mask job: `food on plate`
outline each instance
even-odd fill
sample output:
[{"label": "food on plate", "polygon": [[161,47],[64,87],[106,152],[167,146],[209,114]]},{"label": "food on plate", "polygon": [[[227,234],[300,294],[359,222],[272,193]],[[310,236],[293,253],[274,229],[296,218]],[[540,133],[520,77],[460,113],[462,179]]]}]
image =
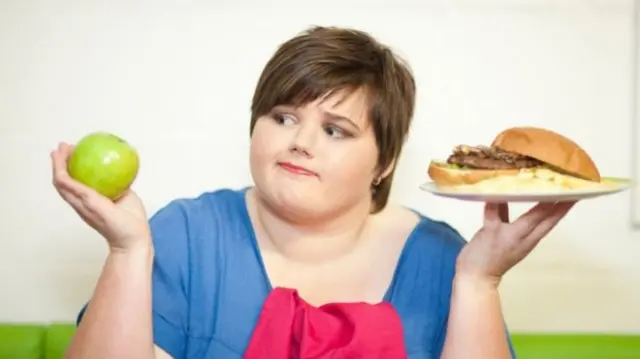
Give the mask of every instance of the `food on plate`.
[{"label": "food on plate", "polygon": [[446,187],[454,189],[475,190],[486,192],[509,192],[584,189],[600,189],[614,184],[602,178],[596,165],[587,152],[569,138],[548,129],[533,127],[513,127],[503,131],[496,136],[490,146],[482,145],[478,146],[462,145],[456,146],[446,161],[431,161],[428,170],[428,175],[438,187]]}]

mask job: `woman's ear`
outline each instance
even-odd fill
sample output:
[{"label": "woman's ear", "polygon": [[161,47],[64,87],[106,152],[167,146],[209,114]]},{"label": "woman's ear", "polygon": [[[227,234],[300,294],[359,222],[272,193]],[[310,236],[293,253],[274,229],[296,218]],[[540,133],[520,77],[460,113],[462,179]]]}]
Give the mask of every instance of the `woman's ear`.
[{"label": "woman's ear", "polygon": [[382,174],[381,176],[382,180],[383,180],[390,175],[393,171],[395,167],[396,161],[396,159],[393,159],[389,165]]},{"label": "woman's ear", "polygon": [[374,184],[376,185],[380,183],[381,182],[393,172],[396,163],[396,159],[393,159],[390,164],[386,167],[384,171],[378,174],[379,175],[374,178]]}]

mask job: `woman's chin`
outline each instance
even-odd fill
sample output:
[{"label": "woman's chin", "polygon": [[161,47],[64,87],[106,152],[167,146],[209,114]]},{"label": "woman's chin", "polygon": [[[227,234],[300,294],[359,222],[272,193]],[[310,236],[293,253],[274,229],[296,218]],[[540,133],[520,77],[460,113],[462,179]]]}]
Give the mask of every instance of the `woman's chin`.
[{"label": "woman's chin", "polygon": [[321,216],[325,211],[322,209],[326,207],[326,202],[318,199],[316,194],[312,194],[312,193],[296,195],[294,192],[289,194],[281,195],[274,201],[273,206],[277,208],[279,212],[286,212],[288,216],[305,217],[314,217]]},{"label": "woman's chin", "polygon": [[302,189],[290,188],[280,188],[270,193],[266,193],[262,192],[262,198],[265,200],[268,207],[279,216],[285,217],[289,220],[300,222],[306,222],[322,218],[327,216],[330,208],[335,207],[328,204],[326,200],[319,191],[313,191]]}]

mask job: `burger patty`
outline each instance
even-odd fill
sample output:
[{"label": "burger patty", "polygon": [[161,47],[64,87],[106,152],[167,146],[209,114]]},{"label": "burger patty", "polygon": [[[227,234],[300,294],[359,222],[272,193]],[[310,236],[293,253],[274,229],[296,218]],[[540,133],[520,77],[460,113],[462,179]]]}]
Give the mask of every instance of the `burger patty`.
[{"label": "burger patty", "polygon": [[542,165],[542,162],[530,157],[505,151],[495,148],[484,146],[474,146],[460,145],[454,148],[453,152],[447,160],[448,163],[476,169],[485,169],[498,170],[513,169],[532,168]]}]

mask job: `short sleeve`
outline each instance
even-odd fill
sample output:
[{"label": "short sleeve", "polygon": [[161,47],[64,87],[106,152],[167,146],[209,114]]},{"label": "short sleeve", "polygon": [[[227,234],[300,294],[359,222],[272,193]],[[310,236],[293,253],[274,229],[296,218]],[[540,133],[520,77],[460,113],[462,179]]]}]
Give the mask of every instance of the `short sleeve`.
[{"label": "short sleeve", "polygon": [[[170,203],[151,217],[150,225],[154,246],[154,259],[152,275],[152,312],[154,341],[156,345],[163,349],[175,359],[184,358],[187,340],[187,322],[189,307],[188,295],[189,285],[188,220],[184,206],[181,201],[177,200]],[[88,304],[86,304],[79,313],[77,323],[81,321]]]},{"label": "short sleeve", "polygon": [[160,210],[150,219],[150,226],[155,250],[152,278],[152,303],[154,343],[176,359],[180,359],[184,357],[186,351],[189,304],[188,296],[189,290],[189,228],[186,208],[182,201],[176,200]]},{"label": "short sleeve", "polygon": [[[445,245],[443,253],[443,277],[441,281],[441,301],[442,305],[445,309],[442,313],[444,317],[442,330],[436,339],[435,347],[438,353],[442,353],[446,337],[451,297],[452,293],[452,284],[455,273],[455,264],[459,253],[467,242],[464,238],[458,231],[448,224],[444,222],[437,222],[440,227],[440,234],[443,238]],[[506,334],[512,359],[516,359],[516,355],[508,330]]]}]

